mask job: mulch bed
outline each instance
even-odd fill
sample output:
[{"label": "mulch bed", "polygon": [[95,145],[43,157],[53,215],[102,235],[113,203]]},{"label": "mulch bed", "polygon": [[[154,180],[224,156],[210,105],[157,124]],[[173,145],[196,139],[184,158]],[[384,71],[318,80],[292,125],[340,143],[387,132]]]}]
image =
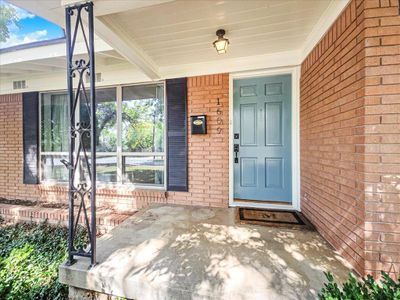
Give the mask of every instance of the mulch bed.
[{"label": "mulch bed", "polygon": [[6,204],[15,205],[28,206],[32,207],[33,206],[48,208],[68,208],[68,204],[60,203],[40,202],[33,201],[29,200],[15,199],[11,199],[1,198],[0,196],[0,204]]}]

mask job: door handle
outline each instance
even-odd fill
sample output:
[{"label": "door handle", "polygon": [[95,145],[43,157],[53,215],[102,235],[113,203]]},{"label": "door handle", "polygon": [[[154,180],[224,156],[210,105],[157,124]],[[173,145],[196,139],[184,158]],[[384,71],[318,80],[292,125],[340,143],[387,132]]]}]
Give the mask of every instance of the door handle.
[{"label": "door handle", "polygon": [[238,156],[239,148],[239,144],[234,144],[234,151],[235,155],[234,162],[237,163],[238,163]]}]

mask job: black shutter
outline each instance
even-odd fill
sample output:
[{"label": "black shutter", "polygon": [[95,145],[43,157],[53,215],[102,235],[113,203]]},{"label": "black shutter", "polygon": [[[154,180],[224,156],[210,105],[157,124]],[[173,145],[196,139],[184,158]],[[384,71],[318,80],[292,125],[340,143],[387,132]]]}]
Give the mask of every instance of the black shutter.
[{"label": "black shutter", "polygon": [[179,78],[177,79],[170,79],[166,80],[167,112],[167,187],[168,191],[188,191],[188,155],[187,132],[187,78]]},{"label": "black shutter", "polygon": [[39,93],[37,92],[22,93],[23,103],[23,184],[38,184],[39,182],[39,120]]}]

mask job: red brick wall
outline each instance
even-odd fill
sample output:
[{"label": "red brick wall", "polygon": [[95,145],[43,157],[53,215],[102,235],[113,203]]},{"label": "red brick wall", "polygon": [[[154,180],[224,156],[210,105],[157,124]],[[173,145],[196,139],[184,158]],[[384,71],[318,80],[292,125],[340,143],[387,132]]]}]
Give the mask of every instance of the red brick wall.
[{"label": "red brick wall", "polygon": [[365,173],[365,250],[366,260],[365,269],[367,273],[379,274],[380,270],[390,271],[400,277],[400,17],[398,0],[365,1],[365,29],[364,34],[366,47],[364,51],[365,59],[365,105],[363,112],[365,116],[364,127],[365,143],[364,152],[365,164],[357,166]]},{"label": "red brick wall", "polygon": [[398,1],[381,0],[363,1],[351,1],[351,2],[302,64],[301,79],[301,199],[302,210],[315,225],[319,231],[355,268],[360,273],[374,273],[379,270],[391,271],[393,276],[399,271],[400,229],[400,214],[399,179],[400,171],[399,150],[400,136],[399,115],[400,109],[399,90],[399,30]]},{"label": "red brick wall", "polygon": [[[68,227],[68,210],[64,208],[51,208],[39,206],[25,206],[0,203],[0,214],[6,223],[29,222],[34,222],[38,223],[46,220],[51,224],[61,224]],[[96,229],[98,234],[103,234],[109,231],[116,226],[122,223],[126,219],[134,213],[126,214],[108,209],[97,209],[96,219],[97,217],[97,224]],[[84,221],[83,216],[81,216],[80,221],[83,225]]]},{"label": "red brick wall", "polygon": [[21,94],[14,94],[10,95],[0,95],[0,197],[7,198],[27,199],[37,201],[39,198],[39,194],[36,186],[29,185],[25,185],[22,183],[23,174],[22,129],[22,98]]},{"label": "red brick wall", "polygon": [[[152,202],[224,207],[228,207],[228,162],[228,108],[229,78],[228,74],[218,74],[216,75],[193,77],[188,79],[188,116],[195,114],[207,114],[208,122],[208,135],[190,135],[190,127],[188,136],[189,146],[189,190],[186,194],[181,192],[145,191],[139,191],[129,187],[99,187],[97,193],[98,206],[111,207],[121,211],[138,209]],[[0,95],[0,196],[9,199],[20,199],[46,202],[67,203],[67,185],[26,185],[22,184],[23,167],[22,146],[22,98],[20,93],[11,95]],[[217,117],[222,119],[222,124],[217,124]],[[219,107],[221,113],[216,112]]]},{"label": "red brick wall", "polygon": [[360,9],[352,2],[302,64],[301,77],[300,131],[301,143],[301,209],[322,234],[360,273],[364,273],[364,202],[362,198],[363,192],[362,188],[363,174],[356,169],[356,163],[363,160],[358,144],[362,144],[362,136],[357,135],[356,129],[362,126],[362,115],[360,110],[363,106],[363,88],[364,84],[363,67],[363,59],[360,53],[363,49],[363,43],[358,37],[362,32],[362,27],[357,25],[363,21]]},{"label": "red brick wall", "polygon": [[229,109],[229,74],[217,74],[213,75],[201,76],[188,78],[188,116],[207,114],[207,119],[208,131],[206,135],[191,135],[189,126],[189,191],[186,193],[168,193],[168,202],[172,203],[220,207],[228,207],[229,197]]},{"label": "red brick wall", "polygon": [[[22,123],[22,94],[12,94],[10,95],[0,95],[0,198],[29,200],[34,201],[61,203],[67,203],[67,185],[48,185],[44,184],[34,185],[27,185],[23,184],[23,180]],[[165,192],[136,191],[128,188],[98,188],[98,202],[100,206],[108,206],[123,211],[131,211],[140,208],[150,202],[166,202]]]}]

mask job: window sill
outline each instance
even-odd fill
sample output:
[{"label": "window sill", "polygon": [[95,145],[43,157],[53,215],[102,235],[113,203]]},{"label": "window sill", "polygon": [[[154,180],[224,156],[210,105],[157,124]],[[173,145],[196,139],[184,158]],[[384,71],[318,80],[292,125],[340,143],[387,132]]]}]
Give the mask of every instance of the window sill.
[{"label": "window sill", "polygon": [[[128,184],[112,183],[106,183],[98,182],[96,186],[98,190],[108,189],[123,190],[127,191],[150,192],[167,192],[167,191],[166,187],[162,186],[153,186],[155,187],[148,186]],[[55,188],[60,188],[67,189],[68,187],[68,182],[46,181],[41,181],[39,185],[40,185],[42,190],[50,189]]]}]

